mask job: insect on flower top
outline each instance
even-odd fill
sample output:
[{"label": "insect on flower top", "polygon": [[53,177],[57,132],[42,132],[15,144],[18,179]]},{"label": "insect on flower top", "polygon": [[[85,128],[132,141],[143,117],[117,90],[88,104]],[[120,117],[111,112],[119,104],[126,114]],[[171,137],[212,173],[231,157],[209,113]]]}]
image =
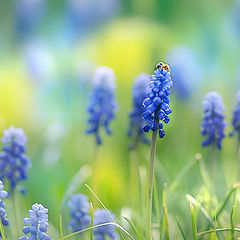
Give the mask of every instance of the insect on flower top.
[{"label": "insect on flower top", "polygon": [[4,181],[6,178],[9,181],[11,188],[15,188],[18,182],[27,179],[27,168],[31,167],[31,162],[29,158],[25,155],[27,138],[24,132],[21,128],[16,128],[11,125],[8,129],[4,130],[2,141],[3,144],[2,151],[0,154],[0,179]]},{"label": "insect on flower top", "polygon": [[141,73],[134,79],[134,83],[132,89],[132,94],[133,108],[129,115],[130,120],[129,133],[128,131],[129,136],[135,141],[131,145],[132,148],[135,148],[138,141],[141,141],[145,143],[148,143],[149,141],[145,135],[143,128],[145,125],[145,121],[142,117],[142,115],[145,110],[145,108],[142,103],[145,98],[146,98],[149,91],[149,85],[150,77],[149,75],[145,73]]},{"label": "insect on flower top", "polygon": [[25,235],[29,234],[29,236],[24,236],[19,238],[19,240],[38,240],[36,239],[43,240],[50,240],[50,238],[46,233],[48,229],[48,209],[44,208],[41,204],[36,203],[33,205],[31,210],[29,210],[29,218],[24,218],[24,224],[27,226],[24,226],[22,230]]},{"label": "insect on flower top", "polygon": [[89,226],[90,224],[91,218],[89,215],[90,206],[88,201],[88,197],[84,195],[80,194],[73,194],[67,204],[70,211],[71,220],[70,220],[69,224],[70,228],[71,226],[72,232],[76,232],[81,230]]},{"label": "insect on flower top", "polygon": [[[8,219],[7,218],[7,213],[5,209],[5,204],[2,199],[6,198],[8,195],[7,191],[4,190],[4,186],[1,180],[0,183],[0,218],[3,225],[3,226],[7,226],[9,223]],[[1,233],[0,235],[1,237]]]},{"label": "insect on flower top", "polygon": [[100,135],[100,130],[102,126],[108,135],[112,133],[109,126],[111,121],[115,117],[115,113],[117,109],[118,105],[115,99],[115,93],[116,85],[115,80],[116,78],[112,69],[105,66],[101,66],[95,70],[93,82],[93,89],[90,95],[89,104],[87,110],[90,116],[89,117],[88,122],[90,126],[87,130],[87,134],[95,134],[96,138],[96,143],[99,145],[102,141]]},{"label": "insect on flower top", "polygon": [[225,119],[224,110],[225,112],[225,107],[223,104],[221,95],[220,95],[216,92],[212,91],[212,92],[207,93],[203,102],[202,103],[204,110],[203,119],[202,117],[201,131],[202,135],[207,137],[206,139],[202,141],[202,146],[204,147],[212,144],[216,144],[216,145],[220,150],[222,146],[222,141],[225,136],[225,135],[224,131],[227,124],[224,120]]},{"label": "insect on flower top", "polygon": [[170,120],[169,115],[172,111],[169,105],[170,101],[169,95],[171,94],[171,88],[173,84],[171,79],[170,72],[170,67],[166,64],[161,62],[156,65],[156,70],[154,71],[154,75],[151,75],[151,79],[149,84],[150,90],[148,97],[144,99],[143,104],[145,107],[145,111],[143,114],[143,118],[145,119],[147,124],[143,128],[145,132],[149,132],[150,130],[154,131],[159,130],[159,137],[162,138],[166,135],[163,129],[163,125],[162,121],[167,124]]}]

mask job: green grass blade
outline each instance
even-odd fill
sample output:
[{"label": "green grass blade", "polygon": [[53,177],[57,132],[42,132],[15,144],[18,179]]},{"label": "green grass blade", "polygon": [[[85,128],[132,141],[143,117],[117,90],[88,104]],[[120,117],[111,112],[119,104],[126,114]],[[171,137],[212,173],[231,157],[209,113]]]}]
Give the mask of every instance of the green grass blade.
[{"label": "green grass blade", "polygon": [[[82,233],[93,230],[94,229],[100,227],[106,226],[113,225],[124,233],[132,240],[137,240],[129,234],[128,231],[126,231],[123,227],[116,223],[112,223],[112,222],[110,223],[105,223],[97,225],[83,229],[83,230],[72,233],[59,238],[56,240],[64,240],[75,236],[81,233]],[[2,239],[5,240],[7,239]]]},{"label": "green grass blade", "polygon": [[[228,232],[233,230],[230,228],[220,228],[218,229],[209,230],[201,232],[200,232],[196,235],[199,237],[209,234],[211,234],[215,232],[216,231],[217,233],[224,232]],[[234,228],[235,233],[236,232],[240,232],[240,228]]]},{"label": "green grass blade", "polygon": [[197,240],[197,233],[196,218],[196,214],[195,209],[192,203],[190,201],[190,210],[192,218],[192,232],[193,240]]},{"label": "green grass blade", "polygon": [[[112,216],[109,211],[105,206],[103,203],[93,190],[86,184],[85,185],[94,196],[102,206],[108,214],[114,223],[117,224],[115,220]],[[119,230],[118,228],[118,230],[122,238],[125,239],[125,238]],[[125,229],[124,230],[127,232]],[[130,233],[129,235],[131,236]]]},{"label": "green grass blade", "polygon": [[176,217],[176,222],[182,236],[184,240],[188,240],[185,233],[184,232],[182,227],[178,219]]},{"label": "green grass blade", "polygon": [[4,228],[0,217],[0,231],[2,238],[2,240],[7,240],[7,238],[5,234]]},{"label": "green grass blade", "polygon": [[202,155],[196,154],[194,158],[189,161],[182,169],[183,170],[180,170],[175,179],[172,183],[169,188],[170,191],[174,191],[177,188],[184,176],[186,176],[186,173],[199,161],[199,157]]},{"label": "green grass blade", "polygon": [[59,233],[60,237],[63,237],[62,224],[62,217],[60,214],[59,219]]},{"label": "green grass blade", "polygon": [[126,217],[123,217],[129,224],[137,236],[137,239],[141,239],[142,238],[134,223],[132,222],[134,221],[132,221]]},{"label": "green grass blade", "polygon": [[157,222],[160,224],[161,219],[160,214],[159,201],[157,187],[156,182],[156,178],[154,178],[154,192],[153,190],[154,198],[154,203],[156,214]]},{"label": "green grass blade", "polygon": [[[91,221],[91,228],[93,225],[94,213],[93,206],[93,205],[90,201],[90,207]],[[93,230],[91,230],[90,235],[90,240],[93,240]]]},{"label": "green grass blade", "polygon": [[227,204],[230,198],[235,191],[239,188],[240,184],[240,183],[235,183],[229,191],[227,195],[226,195],[224,200],[222,204],[219,208],[216,215],[216,216],[217,221],[219,217],[223,210]]},{"label": "green grass blade", "polygon": [[169,227],[168,214],[166,205],[164,203],[163,207],[164,217],[165,225],[165,229],[166,233],[165,238],[167,240],[169,240]]},{"label": "green grass blade", "polygon": [[234,240],[234,222],[233,218],[235,210],[235,205],[234,205],[231,211],[230,218],[231,232],[231,240]]}]

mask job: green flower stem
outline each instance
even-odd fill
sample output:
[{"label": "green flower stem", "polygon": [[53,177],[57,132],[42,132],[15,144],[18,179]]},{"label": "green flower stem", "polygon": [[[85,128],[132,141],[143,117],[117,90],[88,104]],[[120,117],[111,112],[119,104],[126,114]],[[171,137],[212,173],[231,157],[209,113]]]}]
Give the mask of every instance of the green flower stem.
[{"label": "green flower stem", "polygon": [[12,208],[15,220],[15,231],[14,235],[15,233],[17,237],[19,237],[19,233],[18,218],[17,203],[15,194],[16,192],[17,191],[13,190],[11,192]]},{"label": "green flower stem", "polygon": [[130,167],[131,175],[130,173],[131,195],[131,199],[132,209],[135,210],[141,210],[141,201],[139,201],[139,198],[141,198],[140,191],[140,185],[139,166],[139,161],[138,156],[137,149],[133,149],[135,150],[130,151]]},{"label": "green flower stem", "polygon": [[237,141],[237,153],[236,162],[235,169],[236,173],[235,173],[236,175],[235,180],[236,180],[238,181],[240,177],[239,175],[240,171],[240,136],[239,134]]},{"label": "green flower stem", "polygon": [[210,167],[211,171],[211,175],[212,187],[213,194],[215,192],[215,188],[216,174],[216,166],[217,150],[218,152],[216,145],[214,144],[216,143],[212,144],[211,148],[210,159],[211,169]]},{"label": "green flower stem", "polygon": [[148,181],[147,200],[147,240],[151,240],[152,238],[151,229],[152,211],[152,206],[153,190],[154,172],[155,159],[156,151],[157,136],[157,132],[155,129],[152,134],[152,142],[151,146],[150,159],[148,177]]}]

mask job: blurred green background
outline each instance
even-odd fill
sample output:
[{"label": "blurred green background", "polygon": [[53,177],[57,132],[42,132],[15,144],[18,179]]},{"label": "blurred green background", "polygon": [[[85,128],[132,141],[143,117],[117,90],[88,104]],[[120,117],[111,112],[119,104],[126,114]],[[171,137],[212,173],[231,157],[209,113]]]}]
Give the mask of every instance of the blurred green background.
[{"label": "blurred green background", "polygon": [[[157,165],[156,171],[159,191],[161,191],[164,182],[170,183],[184,165],[192,159],[197,152],[201,152],[206,161],[209,149],[202,149],[201,144],[200,126],[202,111],[201,102],[207,92],[211,90],[219,91],[227,108],[226,112],[228,124],[227,135],[231,130],[231,115],[235,102],[235,96],[240,86],[239,68],[240,64],[240,12],[239,1],[221,0],[184,1],[172,0],[167,1],[159,0],[77,0],[73,1],[53,0],[49,1],[37,0],[0,0],[0,131],[12,125],[23,128],[28,138],[28,155],[32,161],[32,167],[29,171],[29,178],[24,184],[28,190],[25,196],[18,196],[23,217],[33,203],[38,202],[49,208],[50,220],[53,225],[57,226],[62,199],[72,178],[82,166],[94,164],[95,137],[86,135],[87,119],[86,107],[94,69],[102,64],[113,68],[117,79],[116,97],[120,107],[116,117],[111,124],[113,135],[104,137],[98,153],[98,171],[94,173],[98,183],[97,193],[106,206],[119,215],[123,206],[129,206],[130,158],[128,146],[131,140],[127,136],[129,122],[128,115],[132,107],[131,90],[133,80],[139,73],[144,72],[151,74],[157,61],[166,61],[169,51],[176,46],[187,46],[193,53],[200,71],[191,80],[191,95],[186,99],[181,99],[174,90],[171,104],[173,111],[170,122],[166,127],[166,137],[158,141],[157,156],[163,166]],[[204,192],[198,167],[194,167],[184,178],[179,187],[169,199],[169,211],[184,219],[187,203],[185,199],[185,193],[202,196]],[[224,141],[219,161],[221,180],[219,191],[219,199],[224,196],[227,188],[233,183],[231,172],[235,155],[235,140],[227,137]],[[148,163],[149,146],[142,145],[139,150],[141,165],[146,167]],[[78,190],[93,199],[83,183]],[[85,180],[91,185],[91,179]]]}]

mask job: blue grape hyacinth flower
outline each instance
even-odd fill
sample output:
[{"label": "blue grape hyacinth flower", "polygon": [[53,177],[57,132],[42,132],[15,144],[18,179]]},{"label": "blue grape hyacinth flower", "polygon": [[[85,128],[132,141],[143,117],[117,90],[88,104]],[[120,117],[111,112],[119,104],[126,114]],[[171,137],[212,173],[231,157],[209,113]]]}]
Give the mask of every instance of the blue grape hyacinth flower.
[{"label": "blue grape hyacinth flower", "polygon": [[90,116],[88,120],[89,125],[90,125],[86,132],[89,134],[95,134],[96,138],[96,142],[98,145],[101,144],[100,130],[102,126],[107,134],[111,134],[111,129],[110,131],[109,125],[112,120],[115,116],[115,113],[117,109],[118,105],[115,99],[115,88],[116,90],[115,76],[113,71],[111,68],[104,66],[96,68],[93,81],[93,89],[90,95],[89,104],[87,110]]},{"label": "blue grape hyacinth flower", "polygon": [[80,194],[73,194],[67,204],[70,211],[71,221],[70,219],[69,225],[71,228],[73,233],[74,232],[80,231],[83,229],[89,226],[90,224],[91,218],[89,215],[90,205],[88,201],[88,197],[84,195]]},{"label": "blue grape hyacinth flower", "polygon": [[29,210],[29,218],[24,218],[24,224],[27,225],[23,227],[22,230],[24,234],[29,235],[27,236],[23,236],[18,239],[21,240],[50,240],[50,238],[46,233],[48,229],[48,209],[44,208],[41,204],[36,203],[33,205],[31,210]]},{"label": "blue grape hyacinth flower", "polygon": [[31,166],[31,162],[29,158],[25,155],[27,138],[24,132],[21,128],[16,128],[11,125],[8,129],[4,130],[2,141],[3,144],[2,151],[0,154],[0,179],[3,180],[8,179],[9,182],[12,189],[14,189],[19,181],[25,180],[27,177],[27,169]]},{"label": "blue grape hyacinth flower", "polygon": [[[98,227],[93,230],[94,238],[94,240],[105,240],[110,239],[112,240],[118,237],[115,231],[115,226],[113,225],[108,225],[104,226]],[[108,210],[112,217],[111,219],[110,215],[103,209],[97,209],[94,215],[94,225],[97,225],[107,223],[111,223],[113,222],[112,218],[115,219],[115,216]]]},{"label": "blue grape hyacinth flower", "polygon": [[149,143],[149,139],[147,138],[143,129],[145,125],[145,121],[142,116],[145,110],[145,108],[142,103],[145,98],[147,98],[147,94],[148,94],[150,90],[149,85],[150,77],[149,75],[145,73],[141,73],[134,79],[134,83],[132,89],[132,96],[133,108],[129,115],[130,121],[129,131],[128,134],[134,141],[130,146],[131,149],[134,149],[139,141],[141,141],[145,143]]},{"label": "blue grape hyacinth flower", "polygon": [[185,46],[177,46],[173,48],[172,48],[168,54],[167,57],[167,62],[170,64],[172,69],[171,74],[173,81],[173,90],[176,94],[181,100],[188,100],[200,84],[202,77],[202,73],[200,67],[192,50],[189,48]]},{"label": "blue grape hyacinth flower", "polygon": [[240,90],[237,94],[237,102],[235,107],[233,111],[233,115],[232,120],[233,131],[230,134],[230,136],[232,136],[236,133],[237,134],[239,139],[240,139]]},{"label": "blue grape hyacinth flower", "polygon": [[205,147],[212,144],[216,144],[216,145],[220,150],[222,146],[222,141],[225,136],[225,135],[224,131],[227,124],[224,120],[225,119],[224,110],[225,112],[225,107],[223,104],[221,95],[220,95],[216,92],[212,91],[212,92],[207,93],[203,102],[202,103],[203,109],[204,107],[204,112],[201,125],[201,133],[202,135],[207,137],[206,139],[202,141],[202,146]]},{"label": "blue grape hyacinth flower", "polygon": [[150,90],[148,97],[144,99],[143,104],[145,107],[145,112],[143,113],[143,117],[147,123],[144,128],[143,128],[145,132],[149,132],[150,130],[154,131],[159,130],[159,137],[162,138],[166,135],[163,129],[163,125],[162,121],[167,124],[170,120],[169,115],[172,111],[169,105],[170,101],[169,95],[171,94],[171,88],[173,84],[171,79],[170,72],[170,67],[166,64],[161,62],[156,65],[156,70],[154,71],[154,75],[151,76],[151,80],[149,84]]},{"label": "blue grape hyacinth flower", "polygon": [[[7,213],[5,209],[5,204],[2,199],[6,198],[8,195],[7,191],[4,190],[4,186],[1,180],[0,183],[0,218],[3,225],[4,226],[10,225],[9,224],[9,222],[7,218]],[[1,237],[1,232],[0,235]]]}]

